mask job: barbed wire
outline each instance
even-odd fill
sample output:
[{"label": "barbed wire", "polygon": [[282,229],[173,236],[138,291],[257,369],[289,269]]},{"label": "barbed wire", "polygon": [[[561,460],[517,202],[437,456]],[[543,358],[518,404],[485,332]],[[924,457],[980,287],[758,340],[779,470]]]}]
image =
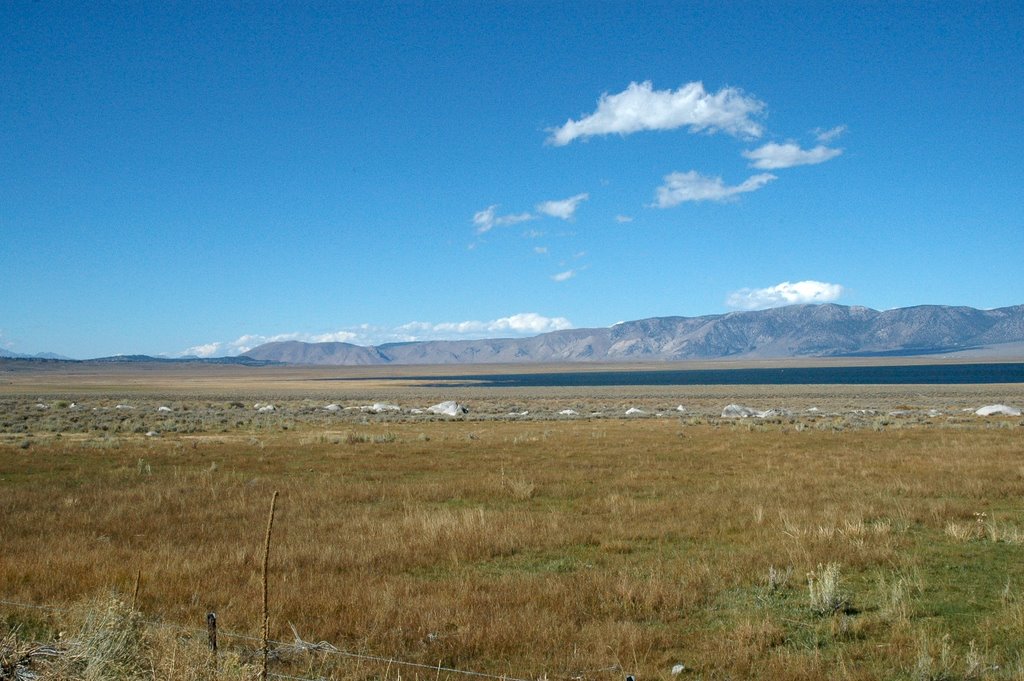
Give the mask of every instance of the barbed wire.
[{"label": "barbed wire", "polygon": [[[292,626],[297,640],[291,643],[269,639],[267,643],[280,648],[292,648],[299,650],[315,651],[338,656],[390,665],[456,674],[469,677],[492,679],[498,681],[535,681],[507,675],[498,675],[470,670],[407,661],[392,657],[386,657],[342,650],[324,641],[314,644],[303,641]],[[0,605],[59,612],[67,612],[70,608],[48,605],[43,605],[0,599]],[[176,629],[183,632],[200,635],[205,634],[205,630],[193,627],[143,618],[141,622],[154,626]],[[607,667],[584,671],[557,677],[572,680],[591,674],[616,672],[622,670],[618,664]],[[228,638],[253,642],[262,644],[262,638],[233,632],[218,630],[218,636]],[[293,681],[324,681],[323,677],[316,678],[302,677],[267,671],[268,676]]]}]

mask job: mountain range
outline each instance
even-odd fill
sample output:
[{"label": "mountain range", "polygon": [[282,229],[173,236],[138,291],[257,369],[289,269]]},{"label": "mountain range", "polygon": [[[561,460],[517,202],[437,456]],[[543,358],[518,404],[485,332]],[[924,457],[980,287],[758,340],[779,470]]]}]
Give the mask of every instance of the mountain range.
[{"label": "mountain range", "polygon": [[58,360],[68,360],[69,358],[50,352],[42,352],[34,354],[27,354],[17,353],[1,348],[0,349],[0,358],[9,359],[35,359]]},{"label": "mountain range", "polygon": [[266,343],[250,350],[245,356],[260,361],[315,365],[346,365],[659,361],[811,357],[900,356],[958,353],[1005,345],[1013,356],[1024,355],[1024,305],[985,310],[963,307],[929,305],[879,311],[863,307],[832,304],[804,305],[694,317],[659,317],[620,323],[608,328],[568,329],[525,338],[402,342],[367,347],[343,342],[311,343],[292,341]]}]

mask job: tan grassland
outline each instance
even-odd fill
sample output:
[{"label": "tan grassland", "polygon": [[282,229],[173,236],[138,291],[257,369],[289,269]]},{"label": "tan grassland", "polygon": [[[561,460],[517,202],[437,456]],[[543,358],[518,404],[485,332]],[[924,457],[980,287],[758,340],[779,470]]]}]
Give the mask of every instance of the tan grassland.
[{"label": "tan grassland", "polygon": [[[279,492],[269,567],[270,638],[279,641],[327,642],[344,651],[521,679],[790,679],[1024,679],[1024,417],[976,417],[972,411],[991,402],[1024,406],[1024,386],[713,386],[564,389],[498,389],[408,380],[420,370],[201,367],[24,365],[0,373],[0,679],[32,645],[52,645],[64,655],[32,662],[40,678],[253,679],[258,643],[226,634],[260,637],[263,543],[271,494]],[[473,678],[454,673],[342,656],[326,648],[292,644],[271,654],[271,672],[313,679]],[[86,668],[98,631],[122,635],[117,666]],[[216,611],[225,636],[216,670],[203,651],[207,611]],[[723,419],[721,408],[731,402],[780,411],[766,419]],[[470,410],[456,418],[411,412],[449,398]],[[398,405],[402,411],[369,412],[375,402]]]}]

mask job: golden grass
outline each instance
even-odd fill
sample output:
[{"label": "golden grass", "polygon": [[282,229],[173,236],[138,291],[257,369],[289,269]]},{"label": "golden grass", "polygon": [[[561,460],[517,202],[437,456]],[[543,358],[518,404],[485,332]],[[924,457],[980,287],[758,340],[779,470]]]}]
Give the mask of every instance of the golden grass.
[{"label": "golden grass", "polygon": [[[155,437],[98,430],[85,421],[77,435],[35,428],[25,449],[18,435],[0,443],[0,599],[66,606],[118,590],[128,602],[141,569],[138,607],[145,618],[204,630],[206,611],[216,611],[221,629],[260,638],[262,567],[267,500],[280,490],[269,565],[270,637],[320,639],[344,649],[520,678],[618,678],[621,674],[667,679],[674,664],[685,664],[687,678],[1020,678],[1024,642],[1024,572],[1019,538],[1024,536],[1024,433],[1019,419],[894,419],[878,428],[822,417],[740,422],[688,417],[525,420],[438,420],[353,416],[342,427],[304,408],[298,397],[271,421]],[[271,669],[336,678],[395,677],[399,670],[312,653],[271,663]],[[532,409],[562,397],[492,394],[491,413],[498,414],[514,401]],[[616,406],[643,397],[637,389],[625,399],[614,391],[576,398]],[[218,397],[189,398],[171,394],[191,414]],[[924,406],[956,399],[951,390],[916,398]],[[0,606],[6,625],[33,619],[25,613]],[[834,591],[822,597],[822,574],[833,570]],[[813,599],[808,574],[814,573],[819,601]],[[680,395],[668,393],[655,398],[671,405]],[[170,401],[147,393],[145,405]]]}]

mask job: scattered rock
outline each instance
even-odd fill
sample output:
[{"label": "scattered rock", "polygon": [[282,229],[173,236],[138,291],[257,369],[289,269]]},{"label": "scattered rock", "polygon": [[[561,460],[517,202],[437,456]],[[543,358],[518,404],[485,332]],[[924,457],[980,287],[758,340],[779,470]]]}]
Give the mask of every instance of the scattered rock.
[{"label": "scattered rock", "polygon": [[1011,416],[1021,416],[1022,412],[1019,408],[1014,407],[1003,404],[995,404],[981,407],[975,411],[975,415],[982,416],[1000,415]]},{"label": "scattered rock", "polygon": [[722,418],[767,418],[779,416],[787,416],[791,415],[791,411],[784,409],[778,409],[774,408],[762,411],[757,410],[744,406],[736,404],[730,404],[725,407],[722,412]]},{"label": "scattered rock", "polygon": [[764,418],[780,416],[791,416],[792,414],[791,410],[780,408],[771,408],[771,409],[764,411],[760,413],[760,417]]},{"label": "scattered rock", "polygon": [[455,416],[465,414],[469,412],[468,408],[454,401],[445,401],[427,408],[426,412],[434,414],[450,416]]},{"label": "scattered rock", "polygon": [[273,404],[267,404],[257,408],[257,413],[268,413],[273,412],[276,410]]},{"label": "scattered rock", "polygon": [[156,411],[162,413],[168,413],[172,412],[172,408],[165,406],[159,406]]},{"label": "scattered rock", "polygon": [[324,410],[333,413],[341,411],[341,407],[337,404],[332,403],[324,407]]},{"label": "scattered rock", "polygon": [[724,418],[740,418],[761,417],[763,412],[744,406],[736,404],[729,404],[722,410],[721,417]]},{"label": "scattered rock", "polygon": [[647,412],[636,407],[632,407],[625,411],[625,415],[645,415]]},{"label": "scattered rock", "polygon": [[401,411],[400,407],[396,405],[385,403],[375,403],[372,405],[361,407],[362,412],[363,411],[374,413],[393,412]]},{"label": "scattered rock", "polygon": [[559,415],[568,416],[574,416],[578,414],[579,413],[572,409],[564,409],[560,411],[559,410]]}]

